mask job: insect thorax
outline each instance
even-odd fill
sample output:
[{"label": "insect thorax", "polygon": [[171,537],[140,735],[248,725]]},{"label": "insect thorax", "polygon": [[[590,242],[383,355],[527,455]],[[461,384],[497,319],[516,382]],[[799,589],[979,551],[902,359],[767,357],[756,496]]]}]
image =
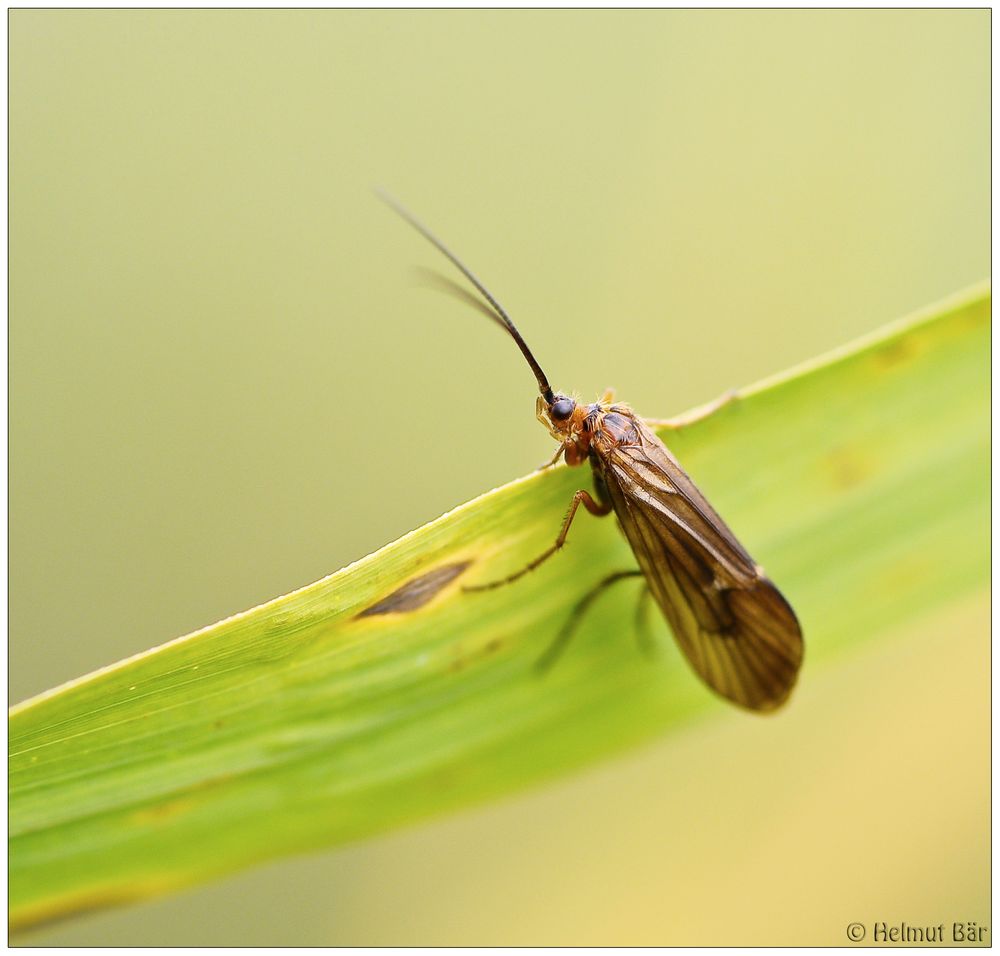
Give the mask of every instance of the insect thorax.
[{"label": "insect thorax", "polygon": [[592,454],[602,457],[607,456],[615,447],[641,443],[639,431],[635,423],[634,414],[628,406],[596,403],[588,406],[577,408],[573,416],[558,433],[553,434],[563,442],[565,461],[571,466],[581,465]]}]

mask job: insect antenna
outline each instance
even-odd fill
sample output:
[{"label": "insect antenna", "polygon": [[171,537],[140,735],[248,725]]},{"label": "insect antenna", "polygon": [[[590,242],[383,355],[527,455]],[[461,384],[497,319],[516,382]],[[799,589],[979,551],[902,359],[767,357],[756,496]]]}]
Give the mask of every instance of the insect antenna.
[{"label": "insect antenna", "polygon": [[490,316],[511,335],[533,371],[544,399],[551,404],[554,399],[552,390],[544,373],[506,311],[482,283],[461,260],[418,219],[405,207],[384,191],[377,189],[376,194],[391,208],[414,228],[453,264],[477,290],[492,310]]},{"label": "insect antenna", "polygon": [[417,266],[416,270],[428,286],[459,300],[482,314],[499,325],[506,331],[506,325],[499,321],[496,314],[490,305],[463,285],[434,269]]}]

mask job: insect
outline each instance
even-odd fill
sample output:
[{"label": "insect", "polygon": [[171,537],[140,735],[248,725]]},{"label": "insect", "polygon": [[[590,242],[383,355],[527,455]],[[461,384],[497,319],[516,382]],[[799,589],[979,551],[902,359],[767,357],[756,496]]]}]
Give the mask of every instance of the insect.
[{"label": "insect", "polygon": [[596,498],[584,489],[576,491],[555,543],[525,567],[507,577],[466,590],[486,590],[512,583],[561,550],[580,505],[597,517],[614,512],[640,567],[609,575],[578,603],[575,613],[540,663],[550,663],[571,635],[572,624],[598,594],[617,581],[641,575],[692,668],[711,689],[729,701],[753,711],[771,711],[785,702],[794,686],[804,654],[801,628],[790,605],[729,529],[649,425],[627,405],[615,402],[611,392],[589,406],[554,390],[506,311],[473,273],[419,220],[392,198],[380,193],[385,201],[454,264],[485,300],[481,301],[457,285],[454,289],[510,334],[535,375],[539,390],[535,414],[559,445],[550,465],[562,458],[571,468],[590,462]]}]

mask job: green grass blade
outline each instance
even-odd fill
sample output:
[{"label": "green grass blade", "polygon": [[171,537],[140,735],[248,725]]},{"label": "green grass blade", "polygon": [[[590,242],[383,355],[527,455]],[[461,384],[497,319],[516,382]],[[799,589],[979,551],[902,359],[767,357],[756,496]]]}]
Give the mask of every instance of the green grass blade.
[{"label": "green grass blade", "polygon": [[[587,470],[559,467],[498,488],[317,583],[41,695],[12,709],[9,727],[9,899],[12,924],[24,926],[85,909],[159,894],[287,853],[340,843],[520,789],[673,729],[708,711],[736,720],[761,719],[728,709],[695,679],[658,622],[662,652],[654,663],[635,651],[631,632],[638,581],[603,595],[554,670],[539,679],[531,666],[591,582],[635,563],[613,524],[580,515],[565,552],[515,585],[486,593],[462,594],[460,584],[490,580],[516,569],[551,543],[574,489],[590,484]],[[746,392],[739,401],[667,439],[678,457],[797,609],[806,637],[806,664],[789,707],[771,720],[795,720],[795,698],[809,693],[811,675],[828,660],[988,583],[988,486],[989,292],[982,287]],[[391,598],[405,583],[434,572],[422,588]]]}]

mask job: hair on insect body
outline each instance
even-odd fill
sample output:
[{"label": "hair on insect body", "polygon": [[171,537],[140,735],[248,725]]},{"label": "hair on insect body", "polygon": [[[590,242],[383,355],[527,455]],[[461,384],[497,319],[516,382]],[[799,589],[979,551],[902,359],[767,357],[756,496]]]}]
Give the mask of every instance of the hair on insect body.
[{"label": "hair on insect body", "polygon": [[668,623],[688,663],[709,688],[731,702],[754,712],[774,711],[788,699],[800,670],[804,649],[800,625],[790,605],[718,515],[647,422],[608,392],[596,403],[584,404],[554,389],[504,308],[482,283],[427,227],[397,201],[380,191],[379,196],[447,258],[478,291],[482,303],[458,285],[459,292],[510,335],[528,363],[537,381],[536,416],[559,445],[550,465],[562,458],[571,468],[590,462],[596,497],[584,488],[576,491],[554,544],[525,566],[505,578],[467,587],[465,591],[486,591],[513,583],[561,550],[580,505],[595,516],[615,514],[639,567],[612,573],[597,583],[577,604],[563,628],[538,662],[541,669],[550,668],[567,643],[575,626],[596,597],[619,580],[641,577]]}]

